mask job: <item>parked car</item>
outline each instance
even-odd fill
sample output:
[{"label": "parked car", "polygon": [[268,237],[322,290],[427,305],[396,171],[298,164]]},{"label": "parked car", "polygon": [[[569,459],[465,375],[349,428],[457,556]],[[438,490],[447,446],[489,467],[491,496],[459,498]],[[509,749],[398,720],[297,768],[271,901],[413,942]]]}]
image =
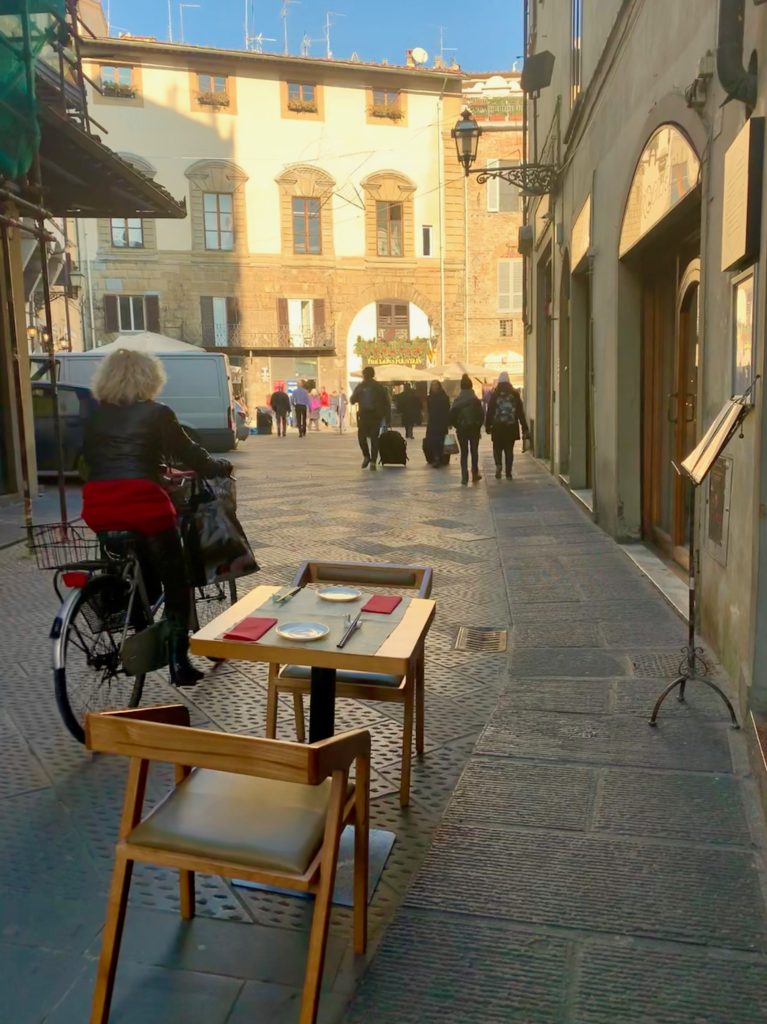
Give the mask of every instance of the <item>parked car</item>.
[{"label": "parked car", "polygon": [[[63,385],[58,386],[58,403],[62,442],[63,469],[68,474],[78,474],[81,479],[85,479],[85,467],[82,457],[85,424],[97,403],[89,388]],[[37,466],[39,473],[57,472],[58,462],[52,388],[49,382],[34,382],[31,387]]]},{"label": "parked car", "polygon": [[[225,452],[236,447],[236,419],[228,359],[225,353],[189,352],[156,352],[166,371],[167,381],[158,399],[174,411],[180,423],[194,440],[213,452]],[[84,353],[59,353],[56,357],[59,382],[88,388],[102,358],[112,351],[111,345]],[[47,358],[33,357],[33,375],[45,380],[47,376]]]}]

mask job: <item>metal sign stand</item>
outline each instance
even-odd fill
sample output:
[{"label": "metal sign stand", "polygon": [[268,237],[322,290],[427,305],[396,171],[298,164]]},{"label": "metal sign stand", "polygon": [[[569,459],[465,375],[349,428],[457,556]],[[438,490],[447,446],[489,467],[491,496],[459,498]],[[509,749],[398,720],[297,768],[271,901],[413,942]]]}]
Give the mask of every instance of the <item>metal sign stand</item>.
[{"label": "metal sign stand", "polygon": [[695,634],[696,612],[696,585],[695,500],[697,488],[703,483],[714,464],[752,407],[750,401],[757,378],[745,393],[727,404],[700,443],[680,466],[673,464],[676,471],[687,479],[690,490],[689,525],[689,604],[688,641],[678,675],[662,692],[656,700],[649,722],[652,727],[657,726],[657,718],[663,702],[675,689],[679,688],[678,701],[684,703],[685,691],[688,682],[701,682],[719,695],[729,712],[733,729],[740,729],[732,703],[721,688],[708,677],[709,667],[703,656],[703,649],[696,645]]}]

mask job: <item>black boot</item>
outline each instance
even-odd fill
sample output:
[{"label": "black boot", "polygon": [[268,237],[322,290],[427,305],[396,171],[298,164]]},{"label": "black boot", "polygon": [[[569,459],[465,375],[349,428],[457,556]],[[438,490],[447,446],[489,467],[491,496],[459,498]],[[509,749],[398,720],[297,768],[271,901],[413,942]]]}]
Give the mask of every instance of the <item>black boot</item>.
[{"label": "black boot", "polygon": [[179,687],[194,686],[204,677],[204,673],[196,669],[190,661],[188,655],[189,638],[185,629],[183,632],[175,631],[171,633],[170,642],[169,659],[170,679],[172,684]]}]

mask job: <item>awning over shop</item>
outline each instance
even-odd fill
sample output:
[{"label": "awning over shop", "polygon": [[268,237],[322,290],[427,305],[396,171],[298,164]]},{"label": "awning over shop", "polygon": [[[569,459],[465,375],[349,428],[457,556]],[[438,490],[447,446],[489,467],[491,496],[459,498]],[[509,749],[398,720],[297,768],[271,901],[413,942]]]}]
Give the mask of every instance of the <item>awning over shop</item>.
[{"label": "awning over shop", "polygon": [[67,117],[50,108],[40,106],[39,114],[41,132],[40,155],[43,190],[43,206],[56,217],[127,217],[182,218],[186,216],[186,204],[175,200],[168,191],[115,154],[95,136],[89,134]]}]

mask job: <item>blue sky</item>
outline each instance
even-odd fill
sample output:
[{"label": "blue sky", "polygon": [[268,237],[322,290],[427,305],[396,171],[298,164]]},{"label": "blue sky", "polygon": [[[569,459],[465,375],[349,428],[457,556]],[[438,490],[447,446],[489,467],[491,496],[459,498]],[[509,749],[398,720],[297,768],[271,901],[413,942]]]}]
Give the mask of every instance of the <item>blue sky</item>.
[{"label": "blue sky", "polygon": [[[310,56],[325,56],[324,26],[326,10],[337,11],[331,31],[332,53],[338,59],[348,59],[355,51],[363,61],[403,63],[406,49],[421,46],[432,56],[439,51],[441,24],[446,58],[455,57],[466,71],[509,69],[522,50],[522,0],[475,0],[470,4],[456,0],[389,0],[380,6],[368,0],[303,0],[289,7],[288,27],[290,53],[299,55],[304,34],[313,39]],[[193,44],[242,49],[246,0],[195,0],[200,6],[183,6],[184,40]],[[103,0],[114,34],[124,31],[168,39],[168,0]],[[276,38],[276,42],[264,42],[264,50],[283,52],[283,22],[280,15],[282,0],[249,0],[252,13],[251,33]],[[174,41],[180,39],[180,13],[178,0],[171,0]]]}]

